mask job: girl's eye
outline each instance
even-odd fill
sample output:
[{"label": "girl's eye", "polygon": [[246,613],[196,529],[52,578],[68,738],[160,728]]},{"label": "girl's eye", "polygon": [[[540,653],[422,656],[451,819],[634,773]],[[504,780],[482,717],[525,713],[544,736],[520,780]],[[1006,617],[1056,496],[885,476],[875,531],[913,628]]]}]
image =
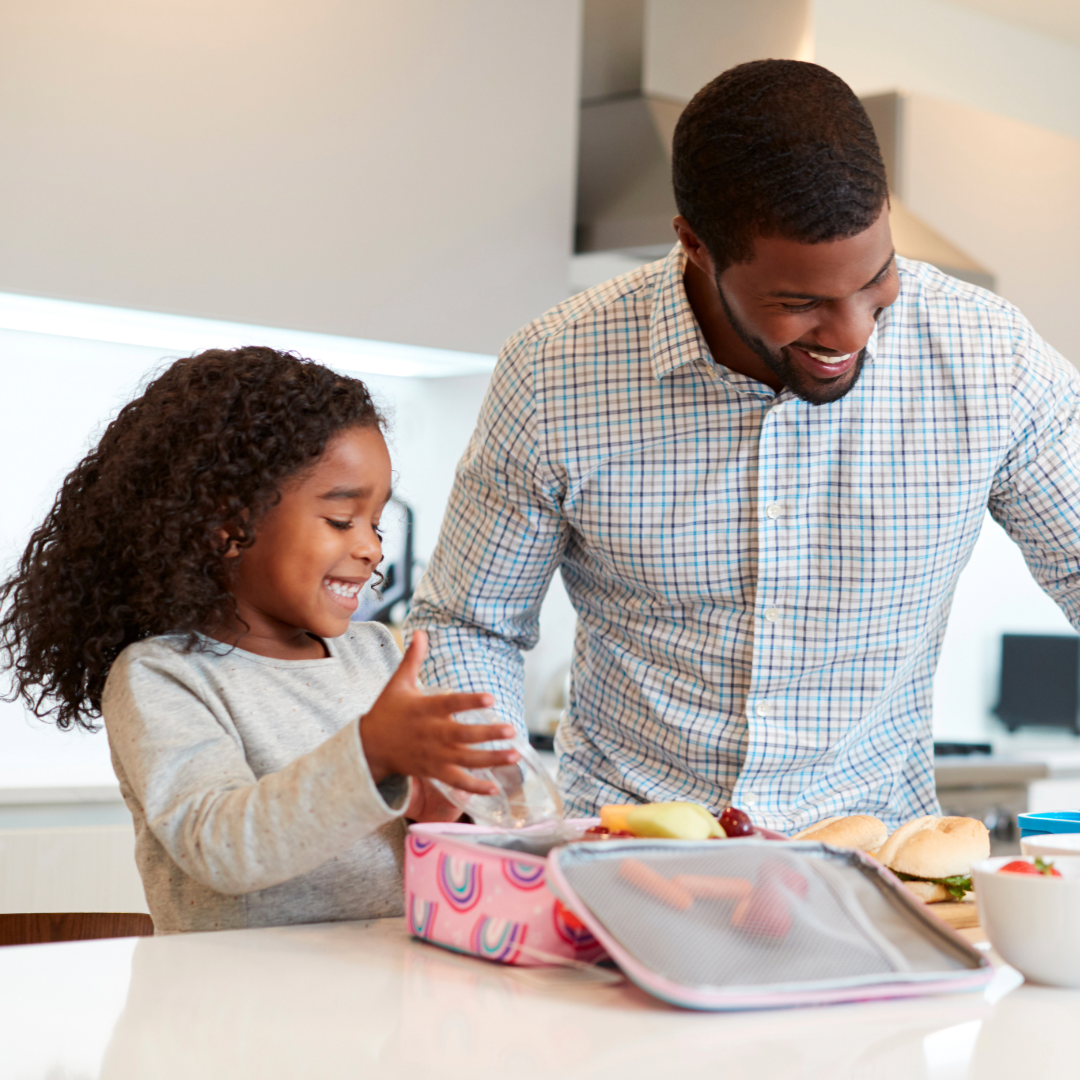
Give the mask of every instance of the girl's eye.
[{"label": "girl's eye", "polygon": [[326,519],[333,529],[344,531],[352,528],[352,520],[347,520],[343,521],[334,519]]},{"label": "girl's eye", "polygon": [[376,525],[371,526],[377,538],[381,541],[383,538],[383,532],[380,526]]}]

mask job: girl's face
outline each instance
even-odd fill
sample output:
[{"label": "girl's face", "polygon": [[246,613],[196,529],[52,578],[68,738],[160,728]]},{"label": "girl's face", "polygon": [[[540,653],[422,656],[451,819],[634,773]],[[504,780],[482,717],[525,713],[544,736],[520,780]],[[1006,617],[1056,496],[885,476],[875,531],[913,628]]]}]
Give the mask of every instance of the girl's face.
[{"label": "girl's face", "polygon": [[325,655],[321,645],[310,637],[332,638],[344,634],[358,605],[357,595],[383,557],[377,525],[391,493],[391,462],[381,431],[368,427],[347,429],[333,438],[313,468],[284,483],[280,502],[257,523],[255,542],[238,555],[230,585],[240,615],[251,630],[237,624],[221,637],[236,642],[250,652],[282,659]]}]

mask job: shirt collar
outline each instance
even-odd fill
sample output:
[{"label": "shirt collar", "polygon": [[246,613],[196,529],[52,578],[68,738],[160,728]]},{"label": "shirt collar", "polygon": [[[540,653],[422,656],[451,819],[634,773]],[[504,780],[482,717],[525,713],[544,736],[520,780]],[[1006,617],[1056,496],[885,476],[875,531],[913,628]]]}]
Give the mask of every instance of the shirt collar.
[{"label": "shirt collar", "polygon": [[676,244],[660,266],[650,319],[649,334],[650,353],[654,376],[658,380],[685,364],[701,359],[711,362],[710,353],[687,297],[684,284],[685,254],[680,244]]}]

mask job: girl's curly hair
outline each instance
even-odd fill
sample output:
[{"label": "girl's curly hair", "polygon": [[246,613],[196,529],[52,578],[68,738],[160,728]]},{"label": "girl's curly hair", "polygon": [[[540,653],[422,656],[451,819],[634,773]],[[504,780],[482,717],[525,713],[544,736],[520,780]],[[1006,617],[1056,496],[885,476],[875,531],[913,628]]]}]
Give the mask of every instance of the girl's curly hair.
[{"label": "girl's curly hair", "polygon": [[14,574],[0,586],[0,657],[14,675],[7,701],[21,697],[37,716],[53,718],[61,729],[77,725],[93,731],[110,665],[127,645],[144,638],[167,633],[189,634],[188,648],[196,647],[196,632],[223,621],[233,611],[225,555],[231,540],[250,547],[259,518],[279,500],[282,481],[317,461],[334,434],[351,427],[381,428],[384,422],[364,384],[304,358],[260,346],[210,351],[174,363],[111,421],[97,446],[68,474],[44,523],[35,530]]}]

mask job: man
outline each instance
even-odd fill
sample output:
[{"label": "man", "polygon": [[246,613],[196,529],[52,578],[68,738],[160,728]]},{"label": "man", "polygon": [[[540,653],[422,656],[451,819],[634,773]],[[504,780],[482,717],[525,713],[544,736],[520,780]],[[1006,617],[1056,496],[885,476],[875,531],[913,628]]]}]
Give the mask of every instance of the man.
[{"label": "man", "polygon": [[559,730],[560,774],[570,811],[583,814],[611,801],[690,799],[717,811],[732,802],[764,825],[789,832],[838,813],[872,812],[892,824],[938,810],[932,769],[931,685],[954,587],[975,543],[987,506],[1022,548],[1036,578],[1080,626],[1080,439],[1077,373],[1002,299],[892,254],[884,166],[866,113],[845,83],[815,64],[761,60],[726,72],[696,95],[678,123],[673,156],[679,246],[665,259],[578,295],[519,332],[505,347],[458,475],[438,547],[415,599],[410,625],[427,629],[433,645],[426,678],[441,685],[495,691],[504,714],[520,721],[521,650],[535,643],[540,602],[557,567],[578,614],[569,716]]}]

